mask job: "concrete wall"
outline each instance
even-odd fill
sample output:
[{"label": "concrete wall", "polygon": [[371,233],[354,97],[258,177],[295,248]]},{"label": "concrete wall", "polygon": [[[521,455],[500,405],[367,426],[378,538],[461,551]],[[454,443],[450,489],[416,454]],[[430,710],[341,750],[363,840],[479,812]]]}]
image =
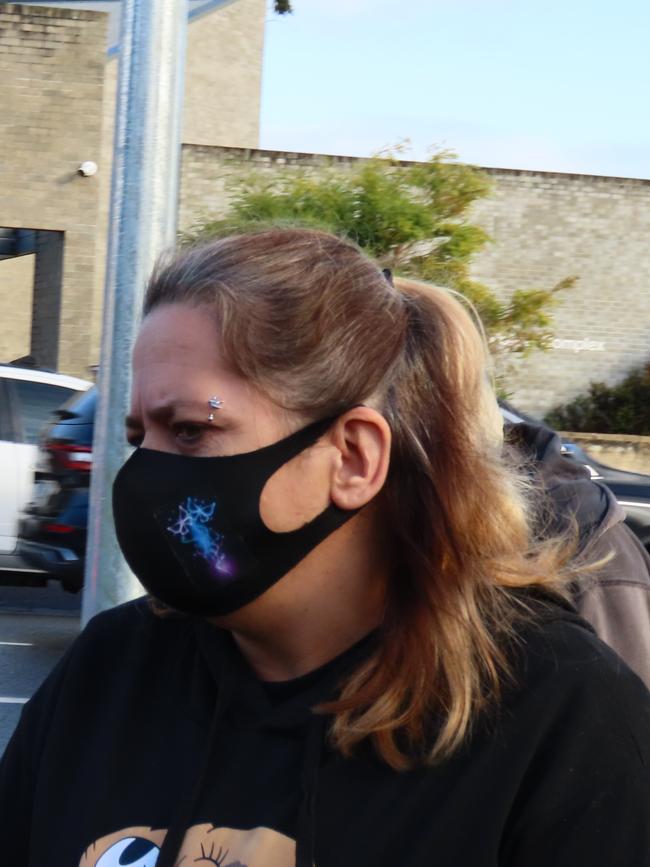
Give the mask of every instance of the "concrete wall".
[{"label": "concrete wall", "polygon": [[650,436],[632,436],[586,433],[562,432],[563,436],[584,448],[591,456],[604,465],[627,471],[646,474],[650,474]]},{"label": "concrete wall", "polygon": [[[64,290],[59,309],[61,336],[57,361],[59,369],[84,375],[91,355],[90,331],[87,326],[95,282],[98,243],[99,179],[79,177],[77,169],[82,160],[100,161],[103,112],[103,82],[105,34],[105,16],[96,13],[4,4],[0,9],[0,224],[8,227],[52,230],[64,233],[63,281]],[[0,294],[0,310],[9,310],[18,303],[31,314],[31,299],[28,284],[15,285]],[[11,349],[16,324],[13,315],[0,315],[0,345]]]},{"label": "concrete wall", "polygon": [[[578,286],[565,292],[555,314],[555,341],[550,352],[535,354],[521,364],[511,377],[512,399],[524,411],[540,414],[582,392],[590,380],[617,381],[633,366],[650,359],[650,257],[647,253],[650,230],[650,181],[523,171],[488,169],[494,187],[491,196],[475,204],[471,219],[485,228],[493,240],[475,261],[472,274],[503,298],[518,288],[549,288],[570,274],[579,276]],[[228,182],[253,170],[273,174],[288,167],[316,172],[331,164],[344,171],[358,162],[353,158],[226,148],[193,147],[184,147],[180,223],[185,230],[208,215],[223,216],[228,205]]]}]

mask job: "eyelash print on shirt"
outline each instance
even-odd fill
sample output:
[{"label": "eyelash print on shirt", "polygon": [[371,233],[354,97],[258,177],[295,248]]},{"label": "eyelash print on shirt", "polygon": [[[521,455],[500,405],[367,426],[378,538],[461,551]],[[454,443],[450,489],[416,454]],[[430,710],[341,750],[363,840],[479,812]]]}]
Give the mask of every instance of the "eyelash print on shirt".
[{"label": "eyelash print on shirt", "polygon": [[[222,867],[222,866],[229,851],[227,848],[224,853],[221,846],[215,856],[214,852],[216,843],[212,843],[209,853],[206,852],[203,844],[201,844],[201,857],[196,859],[195,858],[195,863],[199,863],[203,861],[207,861],[212,864],[216,865],[216,867]],[[241,865],[241,867],[245,867],[245,865]]]}]

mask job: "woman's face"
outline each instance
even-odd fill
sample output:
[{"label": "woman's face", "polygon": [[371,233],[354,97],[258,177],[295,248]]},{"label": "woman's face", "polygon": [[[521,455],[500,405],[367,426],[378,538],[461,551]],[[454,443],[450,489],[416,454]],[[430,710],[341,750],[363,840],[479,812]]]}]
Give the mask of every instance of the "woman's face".
[{"label": "woman's face", "polygon": [[[133,358],[133,380],[131,412],[126,421],[127,437],[132,444],[160,451],[199,456],[229,455],[254,450],[277,440],[291,431],[291,419],[259,391],[248,383],[225,363],[219,351],[219,335],[209,309],[182,304],[169,304],[157,308],[145,318],[136,343]],[[223,406],[216,410],[209,405],[212,398],[218,398]]]},{"label": "woman's face", "polygon": [[[259,390],[245,380],[224,361],[219,350],[219,334],[209,309],[182,304],[169,304],[157,308],[145,318],[136,343],[133,358],[133,380],[131,409],[126,421],[126,434],[130,443],[154,450],[192,456],[223,456],[253,451],[282,439],[308,421],[282,410]],[[261,516],[270,529],[280,531],[294,529],[319,514],[330,502],[329,480],[334,448],[324,439],[281,468],[267,483],[260,501]],[[214,397],[223,404],[218,410],[209,405]]]}]

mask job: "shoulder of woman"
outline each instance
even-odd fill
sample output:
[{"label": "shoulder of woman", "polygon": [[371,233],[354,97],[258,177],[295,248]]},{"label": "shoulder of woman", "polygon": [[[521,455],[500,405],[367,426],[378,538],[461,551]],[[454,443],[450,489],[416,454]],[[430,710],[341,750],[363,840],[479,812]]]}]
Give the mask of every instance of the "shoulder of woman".
[{"label": "shoulder of woman", "polygon": [[172,663],[182,665],[187,656],[184,649],[192,655],[191,618],[159,617],[152,610],[148,598],[143,597],[100,613],[91,619],[26,705],[23,714],[26,718],[51,715],[57,707],[64,709],[83,695],[89,700],[94,694],[106,696],[116,685],[150,679],[153,671],[171,667]]},{"label": "shoulder of woman", "polygon": [[522,624],[515,637],[513,659],[513,678],[507,689],[507,702],[545,727],[559,720],[585,725],[586,730],[594,734],[599,730],[627,730],[638,741],[647,760],[650,765],[650,694],[641,680],[611,648],[598,638],[591,627],[576,614],[559,605],[548,604],[539,615]]},{"label": "shoulder of woman", "polygon": [[142,596],[97,613],[89,621],[81,634],[95,633],[100,632],[104,629],[109,629],[113,626],[139,622],[143,620],[152,620],[155,616],[148,596]]},{"label": "shoulder of woman", "polygon": [[139,636],[150,635],[159,631],[169,634],[176,631],[183,631],[191,619],[171,612],[160,615],[156,613],[149,597],[143,596],[101,612],[91,618],[79,637],[80,640],[90,642],[100,640],[123,639],[132,635]]},{"label": "shoulder of woman", "polygon": [[577,613],[568,603],[542,600],[535,602],[529,616],[525,615],[517,626],[513,643],[519,659],[531,673],[535,670],[540,676],[562,673],[583,673],[585,668],[592,668],[605,676],[616,674],[624,665],[620,659],[596,634],[592,626]]},{"label": "shoulder of woman", "polygon": [[88,623],[68,649],[58,668],[65,669],[66,678],[113,677],[127,671],[134,675],[155,660],[161,663],[168,654],[178,653],[179,645],[187,643],[190,632],[191,618],[157,616],[152,609],[148,597],[142,597],[95,615]]},{"label": "shoulder of woman", "polygon": [[134,643],[157,641],[171,641],[192,631],[193,618],[165,609],[159,614],[156,609],[156,604],[149,596],[143,596],[97,614],[90,620],[79,636],[78,641],[83,644],[103,644],[130,645]]},{"label": "shoulder of woman", "polygon": [[487,730],[488,748],[498,754],[504,780],[510,779],[517,791],[502,844],[503,865],[579,865],[648,864],[639,854],[648,851],[648,805],[650,801],[650,694],[641,681],[611,649],[597,638],[590,626],[569,610],[548,603],[517,630],[513,646],[513,677],[504,692],[497,723]]}]

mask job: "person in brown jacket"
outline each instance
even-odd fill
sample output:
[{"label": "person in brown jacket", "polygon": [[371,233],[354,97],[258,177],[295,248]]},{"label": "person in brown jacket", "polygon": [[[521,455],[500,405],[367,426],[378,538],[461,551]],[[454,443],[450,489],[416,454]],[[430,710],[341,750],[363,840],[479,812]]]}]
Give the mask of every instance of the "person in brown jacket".
[{"label": "person in brown jacket", "polygon": [[546,506],[540,510],[539,534],[561,532],[575,524],[578,532],[578,555],[590,563],[606,561],[574,587],[574,603],[581,616],[591,624],[601,639],[611,646],[650,689],[650,556],[640,541],[624,522],[625,512],[605,485],[591,479],[587,468],[572,457],[562,452],[560,437],[548,427],[527,422],[505,425],[506,443],[525,456],[527,470],[546,496]]}]

